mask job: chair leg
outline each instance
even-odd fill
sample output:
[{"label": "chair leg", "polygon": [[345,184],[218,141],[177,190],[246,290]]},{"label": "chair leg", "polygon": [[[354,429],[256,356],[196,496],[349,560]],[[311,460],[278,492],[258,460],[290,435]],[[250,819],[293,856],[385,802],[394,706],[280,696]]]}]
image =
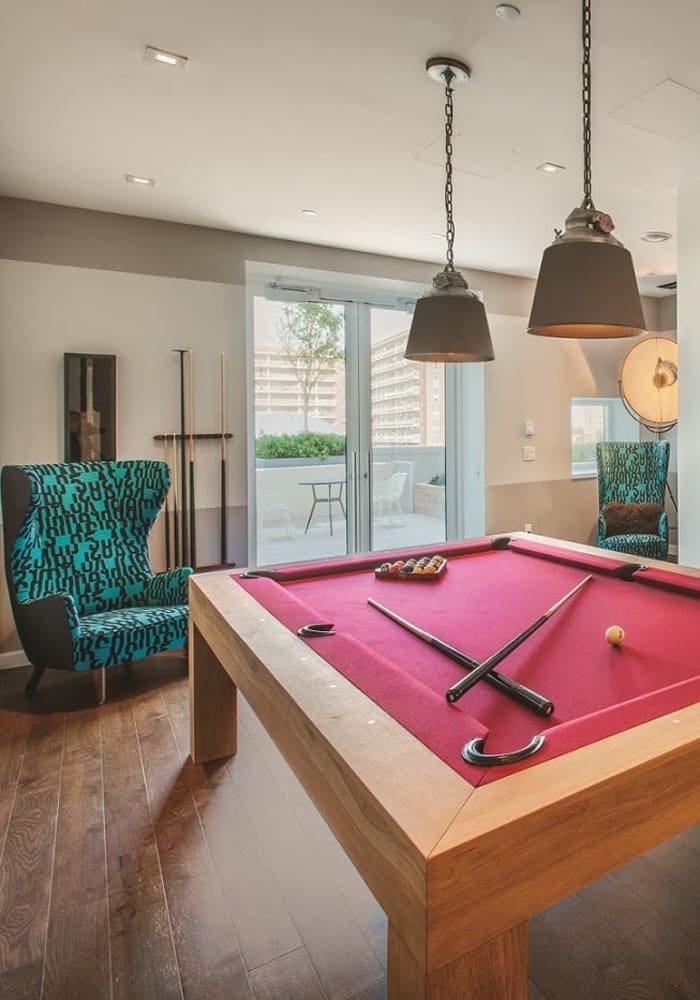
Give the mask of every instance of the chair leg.
[{"label": "chair leg", "polygon": [[106,700],[106,667],[95,669],[93,673],[96,689],[98,706],[104,704]]},{"label": "chair leg", "polygon": [[45,669],[44,667],[34,666],[32,675],[25,688],[25,692],[28,697],[32,697],[35,693],[38,685],[44,673]]}]

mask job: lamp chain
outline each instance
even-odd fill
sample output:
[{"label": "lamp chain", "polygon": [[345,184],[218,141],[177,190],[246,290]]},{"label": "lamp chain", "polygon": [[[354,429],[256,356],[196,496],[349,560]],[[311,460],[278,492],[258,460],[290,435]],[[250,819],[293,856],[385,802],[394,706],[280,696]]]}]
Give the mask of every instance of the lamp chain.
[{"label": "lamp chain", "polygon": [[454,272],[454,249],[455,229],[453,215],[452,155],[453,151],[452,142],[453,120],[453,89],[451,85],[455,74],[447,67],[442,74],[446,85],[445,97],[446,101],[445,108],[446,117],[445,132],[446,173],[445,192],[446,226],[447,254],[447,264],[445,270]]},{"label": "lamp chain", "polygon": [[583,129],[584,163],[584,196],[582,206],[587,209],[593,209],[591,168],[591,0],[583,0],[582,7],[582,30],[583,52],[582,79]]}]

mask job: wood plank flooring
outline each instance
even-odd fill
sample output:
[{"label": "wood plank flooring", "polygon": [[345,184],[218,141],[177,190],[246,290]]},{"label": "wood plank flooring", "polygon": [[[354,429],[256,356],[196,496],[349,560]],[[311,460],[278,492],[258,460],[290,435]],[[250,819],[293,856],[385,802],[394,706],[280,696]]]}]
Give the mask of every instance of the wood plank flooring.
[{"label": "wood plank flooring", "polygon": [[[0,671],[0,996],[5,1000],[305,1000],[381,1000],[385,995],[386,918],[248,706],[241,699],[239,754],[231,761],[198,767],[189,762],[186,665],[180,655],[160,657],[108,672],[108,704],[95,708],[92,678],[57,672],[45,676],[33,703],[22,696],[29,670]],[[696,1000],[700,995],[700,826],[692,828],[530,921],[530,1000]]]}]

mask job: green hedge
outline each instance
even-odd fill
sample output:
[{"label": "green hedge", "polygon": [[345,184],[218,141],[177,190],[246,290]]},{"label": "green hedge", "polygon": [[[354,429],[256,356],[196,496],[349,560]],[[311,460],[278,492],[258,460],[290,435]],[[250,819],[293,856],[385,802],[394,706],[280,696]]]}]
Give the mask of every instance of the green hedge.
[{"label": "green hedge", "polygon": [[260,435],[256,440],[256,457],[263,459],[308,458],[325,458],[345,455],[345,436],[336,434],[324,434],[305,432],[295,435]]}]

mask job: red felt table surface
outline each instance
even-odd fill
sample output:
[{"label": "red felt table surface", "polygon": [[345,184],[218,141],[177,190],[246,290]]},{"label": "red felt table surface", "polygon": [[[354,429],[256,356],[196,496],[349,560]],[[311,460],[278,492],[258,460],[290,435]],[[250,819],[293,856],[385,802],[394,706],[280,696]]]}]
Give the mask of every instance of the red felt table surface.
[{"label": "red felt table surface", "polygon": [[[337,563],[329,574],[316,564],[314,576],[303,579],[234,579],[290,629],[321,620],[335,623],[336,636],[306,640],[310,646],[474,785],[520,770],[700,700],[700,595],[691,580],[687,594],[678,591],[679,575],[650,570],[639,572],[629,581],[611,575],[627,564],[519,541],[506,551],[474,546],[462,556],[453,547],[443,579],[429,583],[377,580],[372,570],[378,559],[337,573]],[[555,709],[549,720],[538,716],[481,681],[453,706],[445,702],[445,690],[465,674],[459,665],[385,617],[366,602],[369,596],[481,662],[539,617],[590,572],[594,579],[498,666],[498,670],[554,701]],[[527,743],[538,732],[546,733],[545,747],[526,762],[495,768],[480,768],[462,761],[461,748],[469,738],[486,735],[486,753],[510,751]],[[612,624],[623,626],[627,639],[617,648],[605,641],[605,630]]]}]

